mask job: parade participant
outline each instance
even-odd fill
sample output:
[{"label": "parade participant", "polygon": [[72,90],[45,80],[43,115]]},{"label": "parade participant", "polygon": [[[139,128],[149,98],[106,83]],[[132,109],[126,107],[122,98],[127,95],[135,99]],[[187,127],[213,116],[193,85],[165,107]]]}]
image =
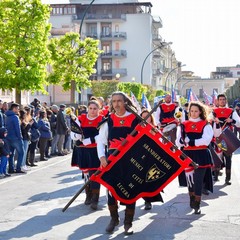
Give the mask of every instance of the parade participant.
[{"label": "parade participant", "polygon": [[170,93],[165,96],[165,102],[161,103],[157,109],[157,110],[155,113],[156,124],[160,127],[160,129],[164,134],[164,135],[168,136],[166,132],[165,134],[164,128],[170,125],[170,123],[173,127],[173,131],[169,135],[169,140],[173,143],[175,142],[176,136],[176,127],[178,123],[178,120],[174,117],[178,110],[178,108],[176,104],[171,102],[172,100]]},{"label": "parade participant", "polygon": [[213,135],[213,131],[211,125],[207,121],[207,116],[205,108],[201,103],[195,102],[191,102],[189,109],[189,120],[184,122],[179,126],[177,130],[177,134],[176,145],[179,147],[183,147],[183,152],[199,165],[197,169],[190,167],[185,170],[187,180],[190,199],[190,206],[195,210],[194,213],[199,214],[201,213],[200,206],[203,184],[205,181],[205,186],[209,191],[213,192],[212,177],[211,172],[212,162],[211,155],[208,146],[212,139]]},{"label": "parade participant", "polygon": [[[228,127],[229,129],[233,130],[233,125],[237,126],[235,127],[240,127],[240,120],[238,115],[237,112],[232,109],[227,107],[227,99],[225,94],[220,94],[217,96],[218,106],[218,107],[213,110],[214,121],[219,127],[222,131],[226,128]],[[226,173],[225,184],[227,185],[231,185],[231,164],[232,154],[228,155],[224,152],[223,152],[225,168],[226,168]]]},{"label": "parade participant", "polygon": [[[139,122],[139,121],[134,114],[127,111],[125,107],[125,104],[136,109],[133,105],[129,97],[128,97],[122,92],[113,92],[110,107],[110,113],[107,120],[102,124],[99,131],[99,135],[97,139],[97,144],[98,156],[101,162],[101,167],[105,167],[108,165],[105,150],[105,146],[108,146],[108,154],[112,154],[117,147],[114,142],[122,138],[126,138],[128,134],[132,132]],[[113,233],[115,226],[119,225],[118,205],[117,201],[109,191],[108,193],[108,206],[110,213],[111,219],[106,229],[106,233]],[[124,222],[124,226],[125,234],[129,235],[133,234],[132,225],[134,215],[135,211],[135,203],[131,204],[126,204],[125,217]]]},{"label": "parade participant", "polygon": [[188,102],[184,104],[184,108],[182,112],[182,115],[181,122],[183,122],[187,120],[188,120],[188,111],[189,103]]},{"label": "parade participant", "polygon": [[[103,119],[102,115],[99,115],[99,111],[100,107],[98,101],[94,100],[90,100],[88,104],[88,114],[81,114],[77,119],[75,115],[72,115],[72,119],[81,127],[83,135],[81,137],[80,134],[71,134],[72,139],[76,141],[73,151],[72,160],[72,166],[77,166],[82,170],[84,174],[84,179],[86,183],[92,174],[99,168],[100,162],[97,154],[97,150],[96,137],[98,135],[98,131],[97,126]],[[100,190],[100,184],[96,182],[92,181],[86,188],[86,196],[85,205],[90,205],[91,209],[97,210],[98,203]]]},{"label": "parade participant", "polygon": [[[235,135],[239,138],[237,139],[240,139],[240,127],[234,126],[234,131]],[[239,117],[240,117],[240,103],[237,103],[235,109]]]},{"label": "parade participant", "polygon": [[106,117],[109,113],[109,106],[105,104],[104,99],[103,97],[97,97],[97,101],[98,100],[100,104],[100,107],[101,111],[100,109],[101,113],[100,111],[101,115],[102,115]]}]

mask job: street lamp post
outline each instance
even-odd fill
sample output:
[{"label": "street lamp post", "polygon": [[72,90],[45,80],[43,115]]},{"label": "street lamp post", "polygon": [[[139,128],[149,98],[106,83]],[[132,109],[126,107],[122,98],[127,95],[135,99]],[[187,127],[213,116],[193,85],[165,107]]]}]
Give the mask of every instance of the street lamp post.
[{"label": "street lamp post", "polygon": [[166,78],[165,85],[165,92],[167,89],[168,78],[172,73],[173,72],[177,69],[185,66],[186,66],[186,64],[185,64],[178,66],[172,69],[171,70],[168,74]]},{"label": "street lamp post", "polygon": [[170,44],[172,44],[172,42],[167,42],[169,43],[163,42],[161,42],[161,46],[157,46],[159,47],[153,49],[145,58],[142,65],[141,70],[141,84],[143,84],[143,70],[145,63],[147,59],[152,53],[158,49],[160,49]]},{"label": "street lamp post", "polygon": [[85,10],[83,14],[83,16],[81,22],[79,32],[80,36],[80,40],[82,38],[81,34],[83,22],[85,17],[88,10],[94,2],[96,0],[92,0]]},{"label": "street lamp post", "polygon": [[[79,33],[80,41],[82,38],[82,28],[84,20],[85,17],[89,8],[91,7],[95,0],[92,0],[88,6],[86,8],[83,14],[83,16],[80,24]],[[78,101],[82,101],[82,88],[81,91],[78,95]],[[72,89],[75,89],[76,89],[75,82],[72,82]],[[79,48],[79,53],[81,56],[81,51]],[[70,94],[72,95],[76,92],[73,90],[73,93]],[[72,96],[71,96],[71,98],[75,98]]]}]

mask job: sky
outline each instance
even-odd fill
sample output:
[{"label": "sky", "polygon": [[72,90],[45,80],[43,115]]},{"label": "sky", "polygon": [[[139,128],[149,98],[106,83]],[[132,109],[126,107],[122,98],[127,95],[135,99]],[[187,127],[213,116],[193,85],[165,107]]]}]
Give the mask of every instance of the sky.
[{"label": "sky", "polygon": [[150,0],[153,6],[152,11],[152,15],[161,17],[163,23],[163,27],[160,31],[160,34],[165,41],[174,43],[171,46],[178,61],[180,61],[187,66],[182,69],[183,70],[192,71],[197,76],[204,78],[210,77],[210,72],[216,71],[216,67],[225,66],[235,66],[240,63],[240,0]]}]

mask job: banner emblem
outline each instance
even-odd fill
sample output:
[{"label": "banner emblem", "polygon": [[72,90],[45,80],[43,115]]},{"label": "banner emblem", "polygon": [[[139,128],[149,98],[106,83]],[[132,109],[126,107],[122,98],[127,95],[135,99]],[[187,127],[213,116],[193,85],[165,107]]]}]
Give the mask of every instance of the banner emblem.
[{"label": "banner emblem", "polygon": [[150,182],[155,181],[164,176],[167,173],[165,173],[158,168],[156,164],[154,164],[149,170],[146,177],[146,182]]}]

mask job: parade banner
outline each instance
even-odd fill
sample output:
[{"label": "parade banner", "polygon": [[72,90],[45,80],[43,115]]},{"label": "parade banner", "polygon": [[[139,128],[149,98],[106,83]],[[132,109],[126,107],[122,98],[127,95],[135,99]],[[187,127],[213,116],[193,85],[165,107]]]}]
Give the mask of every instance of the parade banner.
[{"label": "parade banner", "polygon": [[152,197],[156,195],[184,170],[193,161],[185,155],[179,150],[173,147],[172,143],[163,139],[162,134],[158,131],[156,132],[152,130],[152,126],[148,124],[143,126],[139,124],[135,129],[136,133],[134,136],[130,135],[125,139],[121,141],[117,140],[115,142],[117,149],[116,154],[110,155],[108,159],[109,163],[107,167],[103,168],[98,175],[92,175],[91,180],[96,181],[105,186],[112,194],[116,199],[126,204],[134,203],[136,200],[142,197]]}]

